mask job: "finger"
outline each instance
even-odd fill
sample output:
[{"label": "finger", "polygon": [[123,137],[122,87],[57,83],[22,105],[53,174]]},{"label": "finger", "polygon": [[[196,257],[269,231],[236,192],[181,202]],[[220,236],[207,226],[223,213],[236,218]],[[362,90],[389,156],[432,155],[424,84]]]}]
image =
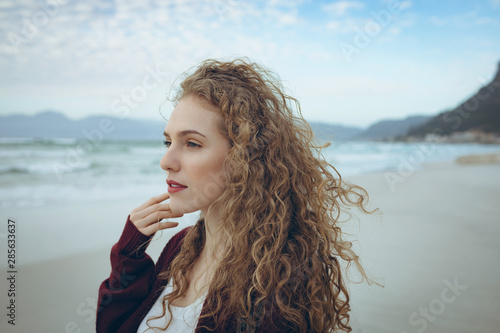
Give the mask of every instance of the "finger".
[{"label": "finger", "polygon": [[161,204],[163,203],[158,203],[144,209],[140,211],[135,212],[131,214],[131,221],[133,222],[137,220],[139,220],[155,212],[156,211],[171,211],[170,204],[171,203],[167,203]]},{"label": "finger", "polygon": [[137,212],[138,212],[143,210],[150,206],[154,205],[154,204],[162,202],[168,199],[170,196],[168,192],[166,192],[151,198],[135,209],[133,210]]},{"label": "finger", "polygon": [[175,218],[184,216],[181,214],[174,213],[170,211],[156,211],[144,218],[140,219],[135,222],[134,223],[138,229],[145,228],[152,224],[156,223],[164,219]]},{"label": "finger", "polygon": [[168,221],[166,222],[158,222],[151,225],[144,229],[143,230],[144,234],[150,235],[160,230],[162,230],[176,227],[180,224],[177,222],[172,222]]},{"label": "finger", "polygon": [[[141,212],[134,214],[130,214],[130,219],[138,228],[147,226],[162,219],[177,217],[183,216],[172,212],[169,206],[164,207],[160,211],[159,206],[154,205],[155,209],[147,209]],[[146,212],[149,211],[149,214],[146,215],[144,212]]]}]

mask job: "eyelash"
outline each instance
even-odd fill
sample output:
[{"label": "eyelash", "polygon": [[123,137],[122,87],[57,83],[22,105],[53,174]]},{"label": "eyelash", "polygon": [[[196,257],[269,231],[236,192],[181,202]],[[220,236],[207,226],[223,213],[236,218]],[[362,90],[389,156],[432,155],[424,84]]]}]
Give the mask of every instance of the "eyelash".
[{"label": "eyelash", "polygon": [[[189,147],[190,148],[198,148],[202,146],[193,142],[188,141],[187,144]],[[163,142],[164,146],[168,148],[169,146],[170,148],[171,143],[170,141],[164,140]]]}]

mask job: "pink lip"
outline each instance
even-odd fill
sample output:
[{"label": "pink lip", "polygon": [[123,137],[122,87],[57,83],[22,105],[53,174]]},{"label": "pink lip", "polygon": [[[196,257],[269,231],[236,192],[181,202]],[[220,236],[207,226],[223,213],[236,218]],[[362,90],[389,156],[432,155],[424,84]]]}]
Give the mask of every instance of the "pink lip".
[{"label": "pink lip", "polygon": [[[184,187],[184,185],[172,180],[167,180],[168,188],[168,192],[170,193],[174,193],[179,192],[187,188],[185,185]],[[176,185],[177,186],[172,186],[172,185]]]},{"label": "pink lip", "polygon": [[173,187],[169,185],[168,188],[168,192],[171,193],[176,193],[181,191],[187,188],[185,187]]},{"label": "pink lip", "polygon": [[166,181],[168,185],[172,185],[183,186],[185,187],[186,186],[182,184],[170,179],[166,179],[168,180]]}]

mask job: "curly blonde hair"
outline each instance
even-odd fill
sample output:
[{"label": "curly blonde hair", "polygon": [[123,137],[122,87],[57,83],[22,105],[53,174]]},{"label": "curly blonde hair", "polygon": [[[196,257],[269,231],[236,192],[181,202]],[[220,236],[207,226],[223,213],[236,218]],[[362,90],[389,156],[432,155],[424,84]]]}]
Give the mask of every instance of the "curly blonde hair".
[{"label": "curly blonde hair", "polygon": [[[349,265],[354,263],[364,278],[368,278],[350,244],[344,238],[340,226],[341,213],[347,212],[346,206],[357,206],[367,214],[368,195],[364,188],[344,182],[337,170],[322,157],[320,150],[328,145],[317,145],[310,126],[302,117],[298,101],[285,93],[277,75],[247,60],[238,59],[228,62],[209,60],[203,61],[192,74],[185,77],[175,98],[175,103],[187,96],[199,96],[220,109],[219,131],[230,141],[230,150],[225,163],[225,179],[227,184],[224,193],[213,203],[222,207],[223,218],[221,226],[224,252],[211,283],[200,319],[209,317],[213,326],[204,328],[213,331],[226,331],[226,327],[237,327],[237,331],[254,332],[265,323],[274,323],[277,316],[283,331],[314,332],[352,331],[349,322],[349,295],[339,258]],[[163,317],[168,309],[171,318],[170,304],[185,294],[189,285],[185,273],[189,271],[203,248],[206,239],[204,221],[201,217],[184,239],[182,247],[169,270],[160,274],[158,278],[174,280],[174,290],[163,298]]]}]

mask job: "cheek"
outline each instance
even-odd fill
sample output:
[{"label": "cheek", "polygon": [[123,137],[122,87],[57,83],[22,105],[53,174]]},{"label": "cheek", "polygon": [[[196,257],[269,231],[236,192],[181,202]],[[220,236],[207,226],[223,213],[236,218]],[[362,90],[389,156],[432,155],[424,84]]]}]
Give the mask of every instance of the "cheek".
[{"label": "cheek", "polygon": [[225,185],[225,177],[223,173],[220,168],[215,168],[213,169],[205,169],[201,170],[199,179],[198,184],[198,190],[202,191],[202,193],[199,193],[207,197],[213,197],[218,195],[224,189]]},{"label": "cheek", "polygon": [[226,182],[225,174],[223,170],[223,164],[224,160],[218,159],[203,164],[195,170],[193,168],[193,175],[196,175],[197,183],[198,190],[202,192],[199,194],[208,198],[213,198],[219,196],[222,191],[224,190]]}]

